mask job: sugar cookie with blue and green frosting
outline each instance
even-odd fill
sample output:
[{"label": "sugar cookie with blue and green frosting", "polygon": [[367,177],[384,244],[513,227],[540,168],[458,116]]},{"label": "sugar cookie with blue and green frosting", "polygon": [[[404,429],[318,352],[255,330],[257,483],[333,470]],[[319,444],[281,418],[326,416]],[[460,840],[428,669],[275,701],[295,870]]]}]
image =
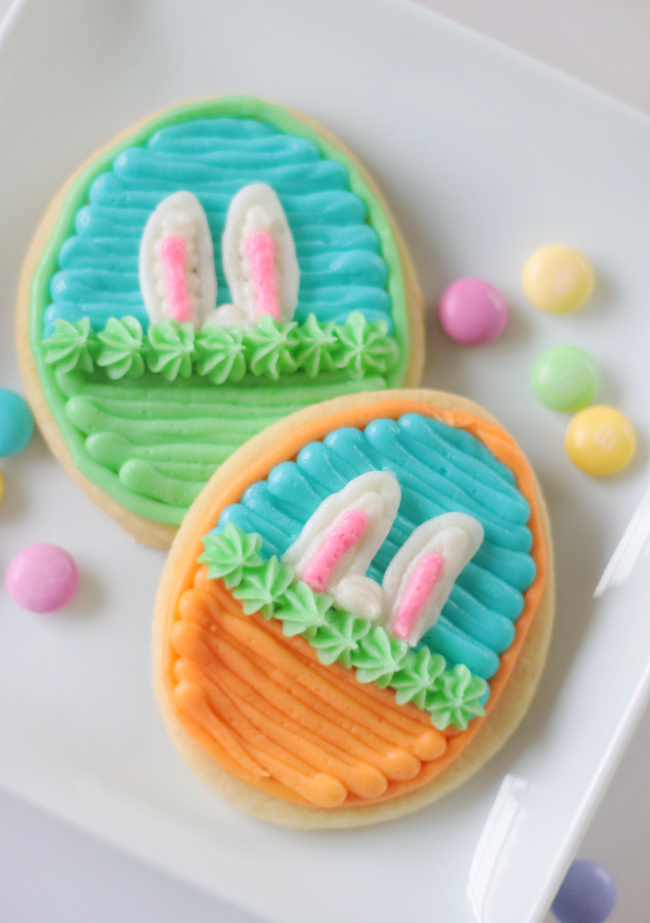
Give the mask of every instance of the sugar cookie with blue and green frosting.
[{"label": "sugar cookie with blue and green frosting", "polygon": [[536,477],[517,443],[484,408],[457,396],[427,390],[390,390],[342,397],[294,413],[251,440],[221,466],[190,509],[172,546],[159,588],[153,624],[154,687],[172,741],[192,771],[215,792],[240,809],[274,823],[300,828],[335,828],[377,823],[414,811],[461,785],[503,745],[527,711],[544,666],[554,613],[553,555],[546,507]]},{"label": "sugar cookie with blue and green frosting", "polygon": [[213,472],[240,446],[268,425],[305,406],[352,393],[419,384],[423,363],[423,304],[412,262],[387,205],[367,171],[337,139],[310,119],[283,107],[251,97],[225,97],[194,102],[162,111],[129,129],[96,154],[71,178],[49,207],[26,258],[19,292],[18,351],[27,394],[42,432],[57,458],[85,492],[138,540],[167,547],[189,507]]}]

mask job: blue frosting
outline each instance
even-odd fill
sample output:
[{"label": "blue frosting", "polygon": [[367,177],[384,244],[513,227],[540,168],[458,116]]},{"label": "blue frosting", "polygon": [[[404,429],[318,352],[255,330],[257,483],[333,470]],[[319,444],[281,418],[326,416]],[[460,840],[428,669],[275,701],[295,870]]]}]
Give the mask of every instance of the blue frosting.
[{"label": "blue frosting", "polygon": [[262,535],[264,556],[282,555],[300,533],[306,521],[326,497],[343,488],[349,480],[371,470],[393,471],[401,484],[402,498],[398,514],[389,534],[367,572],[380,581],[389,562],[412,531],[429,518],[451,511],[469,513],[481,522],[486,533],[482,546],[460,575],[436,625],[421,639],[430,649],[443,655],[450,664],[465,663],[472,672],[489,680],[499,667],[499,655],[514,641],[514,623],[523,609],[523,593],[535,578],[536,566],[530,554],[532,537],[527,525],[530,513],[529,505],[517,487],[513,473],[493,456],[483,443],[467,432],[417,414],[407,414],[396,421],[387,419],[375,420],[364,429],[344,428],[332,432],[321,442],[310,443],[301,450],[295,462],[285,462],[272,469],[267,480],[256,482],[242,495],[241,502],[224,509],[215,531],[219,531],[230,521],[247,531]]},{"label": "blue frosting", "polygon": [[311,141],[284,133],[267,123],[253,119],[219,117],[193,120],[161,129],[145,145],[126,148],[115,158],[111,170],[100,174],[91,185],[87,204],[76,213],[75,234],[63,243],[58,258],[59,271],[51,278],[51,303],[45,311],[45,336],[49,336],[58,317],[74,322],[88,315],[94,328],[102,329],[109,317],[136,316],[146,329],[148,320],[139,286],[138,259],[140,239],[149,215],[164,198],[180,189],[194,192],[205,210],[213,239],[218,286],[218,305],[231,300],[223,271],[220,248],[228,205],[237,191],[250,182],[268,182],[279,195],[294,237],[301,275],[296,320],[303,323],[311,312],[320,319],[344,323],[351,311],[362,311],[369,320],[384,319],[392,330],[390,297],[387,291],[387,269],[375,230],[366,222],[366,209],[361,197],[350,191],[348,173],[340,163],[325,158]]}]

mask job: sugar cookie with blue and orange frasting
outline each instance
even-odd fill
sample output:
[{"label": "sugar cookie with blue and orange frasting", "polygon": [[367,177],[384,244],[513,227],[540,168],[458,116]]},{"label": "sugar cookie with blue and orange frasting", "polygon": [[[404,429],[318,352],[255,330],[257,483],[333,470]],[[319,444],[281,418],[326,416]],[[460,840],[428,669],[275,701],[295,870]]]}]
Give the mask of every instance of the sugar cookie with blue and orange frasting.
[{"label": "sugar cookie with blue and orange frasting", "polygon": [[294,413],[251,440],[222,465],[191,507],[172,546],[158,593],[153,627],[155,692],[171,738],[192,771],[219,795],[244,811],[278,824],[302,828],[334,828],[376,823],[414,811],[460,785],[503,745],[525,714],[540,677],[550,638],[554,606],[552,547],[545,505],[533,472],[514,440],[484,409],[460,397],[427,390],[392,390],[343,397]]},{"label": "sugar cookie with blue and orange frasting", "polygon": [[419,384],[424,361],[423,304],[410,257],[387,207],[369,174],[338,140],[310,119],[280,106],[249,97],[225,97],[186,104],[149,117],[108,144],[79,170],[54,199],[35,237],[25,263],[19,295],[18,350],[27,394],[39,425],[55,455],[81,488],[139,541],[168,547],[185,513],[213,472],[239,447],[270,424],[303,407],[347,394]]}]

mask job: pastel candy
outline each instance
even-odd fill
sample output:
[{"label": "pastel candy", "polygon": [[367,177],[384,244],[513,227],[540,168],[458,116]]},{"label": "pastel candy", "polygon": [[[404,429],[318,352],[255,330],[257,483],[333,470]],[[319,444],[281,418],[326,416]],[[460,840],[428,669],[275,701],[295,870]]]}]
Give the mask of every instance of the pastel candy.
[{"label": "pastel candy", "polygon": [[473,346],[487,343],[498,337],[504,330],[508,320],[508,309],[505,301],[497,289],[483,280],[466,277],[455,282],[444,291],[439,301],[438,309],[442,327],[449,337],[461,345]]},{"label": "pastel candy", "polygon": [[32,414],[26,401],[20,395],[8,389],[0,389],[0,457],[15,455],[25,448],[31,438],[34,426]]},{"label": "pastel candy", "polygon": [[546,351],[536,361],[531,372],[531,384],[534,394],[543,405],[551,409],[572,413],[582,409],[592,402],[597,392],[599,384],[599,374],[596,364],[586,352],[573,346],[557,346]]},{"label": "pastel candy", "polygon": [[605,406],[595,406],[583,410],[574,417],[568,427],[565,439],[565,446],[568,456],[575,466],[584,472],[596,477],[609,476],[625,468],[632,458],[636,447],[636,436],[631,424],[623,414],[613,408]]},{"label": "pastel candy", "polygon": [[7,575],[7,587],[12,598],[23,608],[33,612],[51,612],[62,608],[72,600],[76,593],[79,582],[79,572],[74,559],[64,549],[52,544],[40,543],[26,547],[15,556],[9,567]]},{"label": "pastel candy", "polygon": [[525,294],[534,305],[542,310],[557,314],[571,313],[584,305],[591,296],[594,286],[594,275],[591,265],[583,254],[571,247],[564,245],[554,244],[539,249],[530,256],[524,267],[522,281]]},{"label": "pastel candy", "polygon": [[560,923],[602,923],[610,917],[616,903],[617,889],[615,880],[611,872],[603,865],[592,860],[577,860],[572,863],[551,907],[552,912]]}]

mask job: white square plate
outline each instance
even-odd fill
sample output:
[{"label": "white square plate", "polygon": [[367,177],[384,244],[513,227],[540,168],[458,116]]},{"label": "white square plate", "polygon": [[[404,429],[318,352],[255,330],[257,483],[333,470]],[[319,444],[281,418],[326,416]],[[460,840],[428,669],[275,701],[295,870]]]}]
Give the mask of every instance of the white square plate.
[{"label": "white square plate", "polygon": [[[0,507],[0,563],[3,573],[17,550],[35,541],[59,542],[76,557],[84,577],[78,597],[68,611],[43,617],[22,612],[0,589],[1,719],[0,784],[139,856],[270,920],[299,923],[395,920],[405,914],[457,923],[532,923],[541,919],[570,855],[631,733],[650,686],[649,574],[637,567],[629,580],[594,603],[592,593],[643,492],[647,475],[650,382],[647,250],[650,233],[650,123],[641,116],[502,48],[400,0],[274,0],[183,0],[31,1],[14,10],[0,43],[0,285],[2,296],[1,385],[20,388],[12,337],[14,295],[22,257],[47,202],[77,165],[120,130],[156,109],[197,96],[248,92],[280,101],[316,117],[341,137],[374,172],[402,224],[431,306],[446,283],[464,274],[487,278],[503,290],[512,308],[511,324],[502,339],[482,349],[462,350],[446,340],[432,319],[426,384],[461,392],[484,403],[517,437],[538,471],[549,502],[556,540],[559,600],[555,636],[542,686],[518,734],[474,780],[442,802],[394,824],[346,833],[304,834],[277,829],[242,816],[215,798],[188,773],[167,738],[150,690],[149,636],[152,602],[165,555],[135,545],[73,486],[37,438],[20,457],[2,462],[7,491]],[[566,341],[591,351],[603,373],[601,399],[626,411],[641,436],[638,459],[628,472],[610,482],[595,482],[571,468],[562,448],[566,418],[542,409],[528,391],[530,364],[545,347]],[[563,318],[543,315],[526,304],[518,284],[523,261],[534,248],[559,239],[588,253],[598,275],[598,291],[585,311]]]}]

